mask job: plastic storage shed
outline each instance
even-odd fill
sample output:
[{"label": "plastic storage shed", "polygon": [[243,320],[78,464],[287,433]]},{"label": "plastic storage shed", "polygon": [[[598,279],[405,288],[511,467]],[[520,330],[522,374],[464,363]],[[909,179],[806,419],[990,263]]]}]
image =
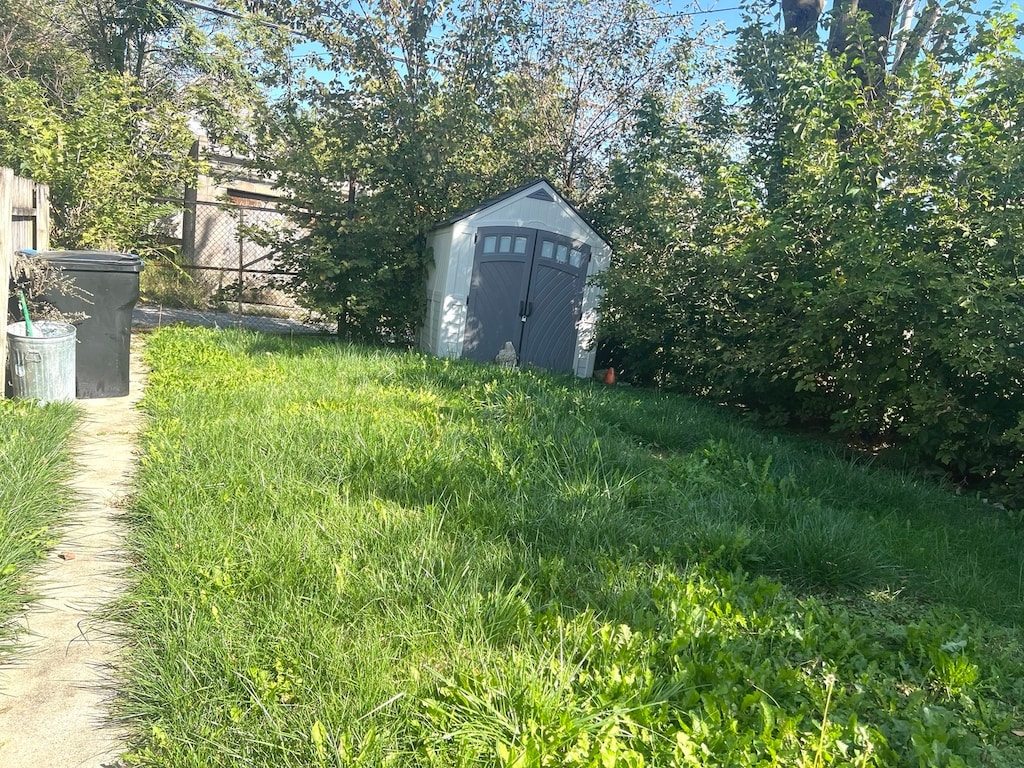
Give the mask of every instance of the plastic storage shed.
[{"label": "plastic storage shed", "polygon": [[37,257],[47,260],[73,281],[76,290],[74,295],[49,291],[41,297],[65,315],[84,314],[86,318],[75,322],[78,344],[76,355],[76,397],[83,399],[122,396],[129,394],[131,325],[133,308],[139,297],[139,277],[144,265],[138,255],[99,251],[49,251],[37,253]]},{"label": "plastic storage shed", "polygon": [[485,202],[436,226],[427,237],[434,258],[427,281],[427,312],[418,334],[421,350],[440,356],[493,362],[509,345],[519,364],[572,373],[585,379],[593,373],[600,290],[591,278],[608,268],[612,248],[547,181],[538,179]]}]

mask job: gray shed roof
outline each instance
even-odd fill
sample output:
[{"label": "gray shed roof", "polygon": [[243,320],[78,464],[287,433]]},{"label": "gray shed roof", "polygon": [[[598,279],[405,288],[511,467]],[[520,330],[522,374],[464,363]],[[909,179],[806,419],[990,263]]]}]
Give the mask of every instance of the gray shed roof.
[{"label": "gray shed roof", "polygon": [[[517,195],[533,186],[540,184],[546,185],[550,192],[572,210],[606,245],[611,246],[607,238],[593,226],[591,222],[578,211],[574,205],[558,192],[552,183],[545,178],[540,177],[482,202],[474,208],[459,213],[446,220],[435,225],[432,229],[436,230],[458,222],[486,209]],[[554,202],[546,190],[542,188],[529,196]]]}]

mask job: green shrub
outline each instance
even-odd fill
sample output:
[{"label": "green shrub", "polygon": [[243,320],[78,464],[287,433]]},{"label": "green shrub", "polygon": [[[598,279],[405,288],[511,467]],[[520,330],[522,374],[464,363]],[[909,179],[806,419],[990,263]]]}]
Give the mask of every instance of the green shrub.
[{"label": "green shrub", "polygon": [[[747,142],[750,151],[742,163],[692,146],[700,132],[679,138],[663,133],[638,144],[607,203],[609,228],[622,232],[615,269],[608,277],[604,330],[618,346],[618,363],[640,381],[740,405],[778,422],[832,430],[844,437],[877,446],[900,446],[960,482],[1019,503],[1024,475],[1024,353],[1024,301],[1018,264],[1023,236],[1020,110],[1024,107],[1024,62],[1010,44],[1013,28],[1004,24],[962,39],[971,57],[954,70],[929,57],[887,80],[884,98],[865,88],[852,62],[755,27],[743,31],[738,56],[746,123],[718,123],[713,136]],[[654,202],[663,184],[658,168],[683,167],[698,180],[689,206],[677,204],[687,229],[639,209]],[[645,216],[649,227],[630,227],[633,216]],[[647,193],[637,203],[637,186]]]}]

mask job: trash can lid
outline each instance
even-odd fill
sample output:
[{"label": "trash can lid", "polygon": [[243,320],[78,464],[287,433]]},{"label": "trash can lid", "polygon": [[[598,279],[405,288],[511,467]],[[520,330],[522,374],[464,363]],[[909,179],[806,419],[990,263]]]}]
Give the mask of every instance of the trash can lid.
[{"label": "trash can lid", "polygon": [[140,257],[136,254],[130,254],[115,252],[82,250],[80,251],[46,251],[38,252],[35,256],[46,260],[63,270],[87,272],[141,272],[144,266]]}]

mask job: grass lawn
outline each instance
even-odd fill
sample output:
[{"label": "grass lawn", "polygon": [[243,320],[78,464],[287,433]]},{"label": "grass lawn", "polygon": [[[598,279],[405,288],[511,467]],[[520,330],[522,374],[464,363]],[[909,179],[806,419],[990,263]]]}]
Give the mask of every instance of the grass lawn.
[{"label": "grass lawn", "polygon": [[27,578],[33,565],[43,558],[56,539],[55,528],[60,525],[74,498],[67,485],[72,468],[68,442],[77,417],[75,409],[68,404],[52,404],[41,408],[28,401],[0,400],[0,662],[15,649],[18,641],[15,617],[34,596],[27,590]]},{"label": "grass lawn", "polygon": [[131,642],[120,711],[137,736],[129,759],[146,766],[809,766],[1024,766],[1024,679],[1021,532],[1008,516],[904,475],[851,463],[804,442],[777,437],[683,398],[397,353],[231,332],[170,329],[153,334],[146,348],[152,371],[143,405],[151,415],[131,522],[139,580],[118,608]]}]

